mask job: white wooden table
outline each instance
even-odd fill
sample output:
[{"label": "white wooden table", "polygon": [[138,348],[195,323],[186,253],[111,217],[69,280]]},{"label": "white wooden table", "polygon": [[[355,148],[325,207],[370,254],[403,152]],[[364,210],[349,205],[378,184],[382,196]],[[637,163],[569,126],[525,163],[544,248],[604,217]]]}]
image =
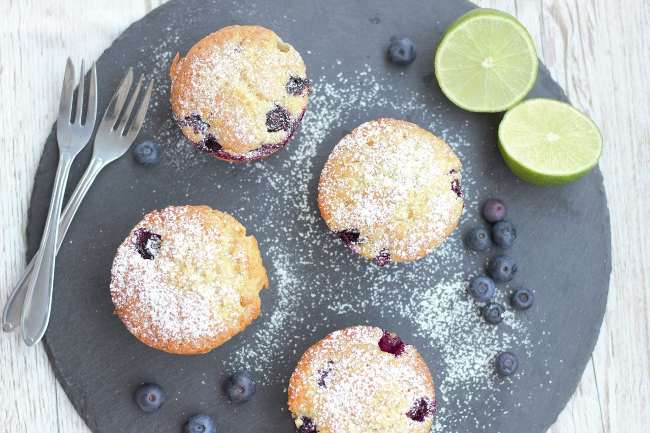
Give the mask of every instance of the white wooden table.
[{"label": "white wooden table", "polygon": [[[527,26],[537,43],[539,53],[555,78],[566,90],[573,103],[590,114],[601,127],[605,137],[605,147],[600,166],[604,174],[612,220],[613,270],[606,317],[598,343],[575,395],[552,428],[551,433],[645,433],[650,431],[650,229],[646,220],[650,217],[650,89],[650,0],[479,0],[481,6],[498,8],[514,14]],[[130,24],[158,5],[161,0],[4,0],[0,17],[0,153],[0,301],[2,305],[25,265],[25,230],[30,193],[42,146],[56,117],[64,60],[68,55],[93,61]],[[0,335],[0,433],[29,433],[40,432],[85,433],[89,432],[55,379],[42,346],[27,349],[16,334]]]}]

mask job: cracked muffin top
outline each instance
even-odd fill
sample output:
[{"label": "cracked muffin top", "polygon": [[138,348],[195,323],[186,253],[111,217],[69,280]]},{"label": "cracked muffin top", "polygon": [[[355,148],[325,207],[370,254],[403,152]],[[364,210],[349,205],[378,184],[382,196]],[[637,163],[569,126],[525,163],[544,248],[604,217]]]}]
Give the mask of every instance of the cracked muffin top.
[{"label": "cracked muffin top", "polygon": [[461,162],[448,145],[428,131],[410,122],[383,118],[362,124],[347,135],[335,146],[321,173],[318,190],[318,207],[328,227],[339,236],[344,243],[358,253],[382,266],[390,262],[409,262],[425,256],[448,237],[458,224],[463,208],[461,185]]},{"label": "cracked muffin top", "polygon": [[277,151],[286,144],[301,121],[307,106],[310,89],[310,83],[306,75],[306,67],[300,54],[271,30],[260,26],[245,26],[235,25],[223,28],[205,37],[195,44],[183,58],[178,53],[173,60],[170,69],[171,85],[170,100],[174,116],[184,135],[201,149],[221,159],[239,161],[261,159]]},{"label": "cracked muffin top", "polygon": [[298,433],[366,433],[370,432],[429,433],[436,408],[435,392],[431,374],[428,367],[416,348],[403,342],[397,335],[373,326],[355,326],[333,332],[310,347],[301,357],[290,379],[288,390],[288,405],[294,419]]},{"label": "cracked muffin top", "polygon": [[269,284],[256,239],[246,235],[246,230],[233,216],[205,206],[171,206],[162,210],[149,212],[132,230],[118,249],[112,265],[110,290],[116,313],[131,333],[142,342],[152,347],[169,353],[184,354],[205,353],[222,344],[243,330],[259,315],[261,303],[259,292]]}]

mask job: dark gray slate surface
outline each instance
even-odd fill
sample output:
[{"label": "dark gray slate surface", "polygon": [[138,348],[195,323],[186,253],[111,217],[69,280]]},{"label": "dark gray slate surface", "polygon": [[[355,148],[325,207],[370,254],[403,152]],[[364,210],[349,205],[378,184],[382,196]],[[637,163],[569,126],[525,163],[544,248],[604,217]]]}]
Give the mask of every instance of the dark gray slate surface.
[{"label": "dark gray slate surface", "polygon": [[[444,432],[497,431],[502,433],[541,432],[548,428],[574,391],[595,344],[605,309],[611,264],[609,217],[600,170],[567,187],[543,189],[516,180],[503,164],[494,145],[499,116],[469,114],[450,105],[441,94],[431,73],[432,56],[443,29],[472,5],[464,1],[307,1],[239,2],[172,1],[130,26],[98,60],[100,107],[104,107],[128,65],[157,78],[159,92],[142,135],[158,138],[165,147],[174,146],[181,136],[170,126],[166,89],[168,59],[159,53],[185,51],[200,37],[230,23],[258,23],[272,28],[304,54],[312,77],[322,75],[334,82],[337,73],[351,74],[368,63],[376,74],[395,78],[395,87],[417,91],[422,103],[441,114],[446,132],[462,134],[469,141],[483,144],[462,148],[463,165],[472,168],[476,189],[467,193],[475,200],[487,199],[487,193],[507,199],[521,236],[512,253],[519,261],[525,283],[538,289],[537,305],[525,318],[531,342],[521,377],[495,391],[490,389],[454,388],[446,398]],[[306,331],[269,366],[268,377],[282,378],[259,388],[256,398],[245,406],[231,406],[218,392],[230,351],[259,341],[253,336],[265,327],[266,313],[240,336],[210,354],[196,357],[173,356],[152,350],[134,340],[112,314],[108,285],[113,253],[132,225],[147,211],[171,204],[203,203],[229,211],[245,221],[260,242],[273,287],[263,295],[263,311],[274,301],[273,283],[277,281],[268,247],[279,219],[286,218],[284,198],[299,186],[288,182],[286,194],[269,189],[259,173],[245,166],[235,166],[193,154],[187,171],[178,171],[178,158],[151,169],[139,168],[128,155],[108,168],[97,180],[72,226],[58,259],[52,320],[45,342],[56,375],[76,408],[94,432],[179,432],[187,415],[201,410],[217,417],[220,432],[290,432],[293,424],[286,410],[286,381],[300,353],[315,339],[336,328],[359,323],[370,323],[396,330],[408,339],[413,324],[387,315],[380,305],[369,307],[364,314],[331,315],[315,301],[315,311],[294,311],[297,316],[304,314]],[[314,252],[309,239],[295,239],[296,262],[304,258],[304,251],[309,251],[311,263],[338,260],[341,267],[326,278],[314,276],[321,270],[304,265],[297,278],[316,293],[335,283],[344,286],[349,277],[361,293],[370,282],[352,276],[368,265],[329,239],[333,246]],[[57,158],[54,136],[49,137],[40,163],[31,202],[28,242],[31,257],[40,239]],[[316,215],[314,184],[328,154],[340,136],[362,121],[382,116],[399,116],[405,112],[372,105],[351,113],[344,125],[334,127],[315,153],[309,187],[309,214]],[[137,383],[151,380],[163,384],[172,397],[160,414],[144,416],[132,403],[131,394]],[[402,72],[384,62],[383,50],[391,34],[407,34],[416,41],[419,56],[415,64]],[[292,169],[286,159],[301,147],[300,131],[288,149],[263,162],[269,170],[282,173]],[[410,272],[430,273],[431,278],[443,277],[444,267],[419,265],[394,266],[381,271],[397,276]],[[544,68],[532,95],[566,99]],[[78,159],[72,170],[70,189],[76,183],[90,156],[90,147]],[[431,366],[441,365],[440,350],[435,348],[421,351]],[[280,206],[271,209],[266,202],[242,199],[274,193]],[[404,116],[425,126],[430,122],[424,112],[414,110]],[[477,208],[468,206],[463,228],[478,220]],[[458,264],[469,274],[476,272],[477,258]],[[315,230],[327,237],[325,226],[317,220]],[[449,242],[461,249],[458,230]],[[305,222],[285,220],[299,231]],[[442,371],[433,367],[434,379],[440,384]],[[414,344],[426,348],[426,341],[415,339]]]}]

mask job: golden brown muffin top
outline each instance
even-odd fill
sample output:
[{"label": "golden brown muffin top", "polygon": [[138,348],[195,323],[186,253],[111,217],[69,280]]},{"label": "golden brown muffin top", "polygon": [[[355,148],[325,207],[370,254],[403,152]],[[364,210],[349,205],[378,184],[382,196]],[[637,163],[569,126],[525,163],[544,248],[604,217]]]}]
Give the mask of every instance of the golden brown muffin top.
[{"label": "golden brown muffin top", "polygon": [[244,155],[265,145],[282,143],[287,140],[306,109],[309,91],[305,65],[299,53],[272,31],[263,27],[234,25],[223,28],[205,37],[195,44],[183,59],[177,54],[170,68],[172,110],[184,133],[193,143],[204,144],[207,137],[212,137],[223,150],[233,155]]},{"label": "golden brown muffin top", "polygon": [[428,131],[410,122],[384,118],[362,124],[347,135],[336,145],[322,171],[318,191],[318,206],[327,225],[358,253],[381,264],[386,258],[398,262],[415,260],[427,254],[446,239],[457,225],[463,208],[463,200],[460,188],[462,164],[448,145]]},{"label": "golden brown muffin top", "polygon": [[334,332],[317,342],[304,353],[291,377],[288,390],[290,410],[298,427],[305,426],[300,431],[324,433],[356,433],[379,432],[428,433],[432,425],[432,420],[435,410],[435,392],[430,372],[425,362],[414,347],[406,344],[395,335],[372,326],[356,326]]},{"label": "golden brown muffin top", "polygon": [[131,333],[146,344],[163,351],[175,353],[203,353],[221,344],[242,330],[259,315],[260,305],[259,292],[269,284],[255,237],[246,236],[245,228],[232,216],[205,206],[174,206],[148,213],[132,230],[118,249],[112,266],[110,291],[116,312]]}]

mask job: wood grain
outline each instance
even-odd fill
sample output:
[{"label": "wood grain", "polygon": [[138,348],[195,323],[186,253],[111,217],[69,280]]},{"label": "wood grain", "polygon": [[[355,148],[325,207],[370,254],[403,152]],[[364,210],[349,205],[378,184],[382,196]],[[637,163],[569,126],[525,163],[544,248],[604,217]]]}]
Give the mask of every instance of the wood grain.
[{"label": "wood grain", "polygon": [[[607,313],[598,344],[577,391],[550,431],[554,433],[646,433],[650,424],[650,241],[650,230],[645,222],[650,214],[650,94],[648,83],[650,75],[650,39],[645,28],[650,21],[650,8],[646,0],[607,1],[601,0],[479,0],[479,6],[499,8],[514,14],[526,25],[537,44],[540,56],[576,106],[587,112],[601,126],[605,140],[605,148],[601,164],[612,217],[613,269]],[[63,2],[52,0],[8,0],[0,17],[0,94],[4,100],[0,118],[1,142],[5,157],[0,159],[0,249],[3,259],[0,269],[0,303],[3,303],[25,264],[25,229],[30,192],[42,146],[55,118],[65,56],[93,60],[132,22],[163,2],[159,0],[70,0]],[[13,333],[0,338],[0,433],[30,433],[36,431],[83,433],[89,432],[54,378],[42,347],[27,349]]]}]

